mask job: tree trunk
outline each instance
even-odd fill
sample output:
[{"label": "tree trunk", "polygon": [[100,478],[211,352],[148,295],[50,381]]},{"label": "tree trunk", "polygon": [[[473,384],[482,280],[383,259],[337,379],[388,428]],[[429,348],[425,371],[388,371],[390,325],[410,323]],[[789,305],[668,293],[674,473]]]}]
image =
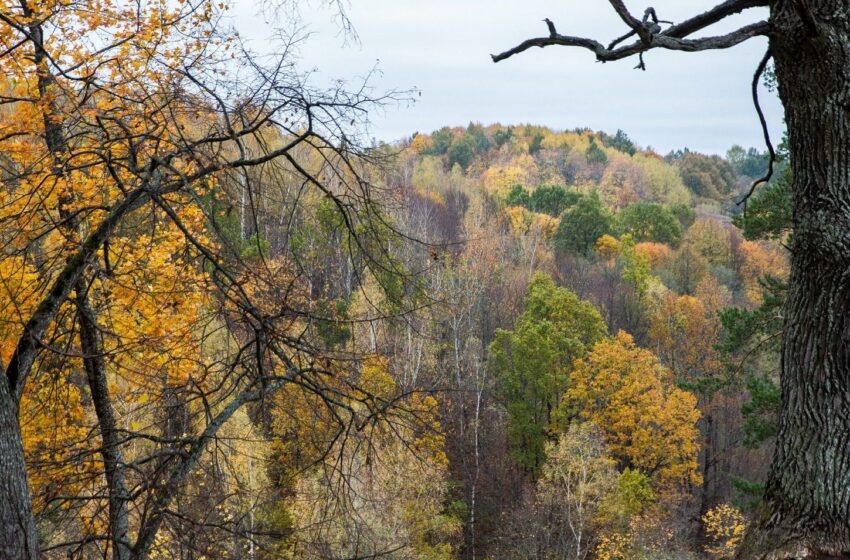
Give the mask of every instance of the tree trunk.
[{"label": "tree trunk", "polygon": [[101,454],[104,465],[104,475],[107,483],[108,497],[109,525],[113,560],[129,560],[131,551],[128,504],[130,499],[125,483],[124,463],[121,448],[121,435],[118,428],[109,394],[108,382],[98,337],[98,327],[94,313],[89,304],[85,283],[81,278],[76,287],[79,327],[79,334],[85,370],[102,440]]},{"label": "tree trunk", "polygon": [[762,507],[739,552],[738,559],[773,560],[795,558],[850,558],[850,443],[850,112],[850,13],[844,0],[774,0],[771,4],[771,45],[781,100],[784,105],[793,174],[794,230],[791,251],[791,276],[782,359],[782,404],[778,436]]},{"label": "tree trunk", "polygon": [[39,556],[36,527],[33,515],[18,418],[18,405],[4,375],[0,380],[0,558],[20,560],[37,560]]}]

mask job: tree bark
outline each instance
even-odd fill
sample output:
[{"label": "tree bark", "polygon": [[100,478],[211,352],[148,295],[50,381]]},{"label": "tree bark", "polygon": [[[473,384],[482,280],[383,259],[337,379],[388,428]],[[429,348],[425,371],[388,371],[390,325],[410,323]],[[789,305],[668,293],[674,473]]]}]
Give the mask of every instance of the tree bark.
[{"label": "tree bark", "polygon": [[737,556],[742,560],[783,560],[793,558],[850,558],[850,353],[850,112],[850,11],[843,0],[774,0],[771,4],[771,46],[781,100],[784,105],[793,174],[794,228],[791,250],[791,274],[782,359],[782,405],[777,442],[762,507]]},{"label": "tree bark", "polygon": [[129,560],[132,547],[130,540],[128,503],[130,499],[125,482],[125,470],[121,446],[121,439],[110,398],[107,378],[98,335],[98,328],[94,313],[89,304],[85,283],[82,278],[77,284],[76,289],[80,340],[84,364],[93,404],[96,412],[102,442],[101,451],[108,494],[109,527],[113,560]]},{"label": "tree bark", "polygon": [[39,556],[37,532],[33,515],[18,417],[18,403],[4,376],[0,381],[0,559],[37,560]]}]

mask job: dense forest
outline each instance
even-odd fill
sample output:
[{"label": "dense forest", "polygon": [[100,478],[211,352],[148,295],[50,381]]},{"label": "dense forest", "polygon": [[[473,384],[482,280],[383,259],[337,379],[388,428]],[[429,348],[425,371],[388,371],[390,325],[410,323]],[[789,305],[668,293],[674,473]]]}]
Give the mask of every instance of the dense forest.
[{"label": "dense forest", "polygon": [[[811,269],[830,279],[829,252],[810,240],[823,233],[842,241],[841,223],[801,222],[799,135],[793,129],[775,152],[733,145],[722,156],[683,149],[662,155],[623,132],[477,123],[416,133],[392,143],[365,141],[369,112],[408,101],[409,92],[375,93],[369,84],[318,88],[292,62],[293,39],[284,38],[278,56],[256,57],[222,21],[229,7],[211,2],[22,2],[0,9],[0,468],[0,559],[183,559],[648,560],[733,558],[754,523],[767,524],[771,460],[794,455],[780,445],[788,409],[788,312],[806,298],[791,257],[816,259]],[[809,337],[819,330],[800,319],[794,324],[803,353],[847,366]],[[827,474],[843,455],[811,451],[808,466]],[[810,481],[823,504],[844,492],[828,477]],[[844,392],[807,388],[835,404],[834,417],[841,421]],[[801,447],[822,445],[824,432],[812,429]],[[829,341],[841,347],[847,336],[840,325]],[[718,14],[744,9],[732,0]]]}]

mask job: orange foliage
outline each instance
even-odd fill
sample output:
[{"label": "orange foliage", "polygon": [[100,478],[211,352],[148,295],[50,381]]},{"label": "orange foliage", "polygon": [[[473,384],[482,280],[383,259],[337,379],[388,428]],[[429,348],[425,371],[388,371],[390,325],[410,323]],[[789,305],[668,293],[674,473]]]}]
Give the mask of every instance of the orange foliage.
[{"label": "orange foliage", "polygon": [[763,276],[768,274],[784,280],[788,274],[789,267],[787,251],[777,244],[764,241],[743,241],[739,249],[742,261],[740,271],[745,293],[749,302],[753,305],[759,305],[762,301],[761,287],[759,281]]},{"label": "orange foliage", "polygon": [[556,422],[562,426],[571,421],[591,421],[603,430],[612,456],[623,465],[639,469],[649,475],[657,488],[666,489],[701,483],[697,460],[699,448],[696,424],[700,416],[694,395],[676,387],[671,372],[662,366],[654,354],[636,346],[630,334],[620,331],[615,337],[599,342],[586,357],[575,362],[568,389],[558,410]]},{"label": "orange foliage", "polygon": [[652,242],[640,242],[635,245],[634,250],[636,254],[644,256],[647,260],[652,268],[655,268],[663,265],[668,261],[672,254],[672,250],[667,244]]},{"label": "orange foliage", "polygon": [[711,299],[706,301],[698,297],[685,295],[679,296],[669,292],[665,294],[650,316],[649,338],[658,349],[659,354],[676,374],[686,379],[693,379],[707,375],[714,376],[720,375],[723,369],[721,356],[714,346],[719,342],[721,327],[717,312],[728,303],[728,299],[723,298],[721,289],[708,275],[699,285],[697,293]]}]

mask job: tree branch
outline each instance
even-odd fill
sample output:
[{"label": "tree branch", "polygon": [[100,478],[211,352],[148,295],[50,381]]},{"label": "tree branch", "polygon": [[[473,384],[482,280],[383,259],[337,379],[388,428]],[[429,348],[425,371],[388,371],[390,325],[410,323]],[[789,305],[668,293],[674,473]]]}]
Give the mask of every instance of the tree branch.
[{"label": "tree branch", "polygon": [[773,175],[776,158],[776,153],[771,140],[765,116],[759,101],[758,88],[762,76],[772,55],[771,50],[768,49],[759,64],[754,74],[751,86],[752,96],[754,106],[758,115],[765,142],[769,152],[768,169],[765,175],[753,182],[748,192],[736,205],[743,205],[743,211],[746,216],[746,205],[748,200],[752,195],[757,187],[761,184],[769,182]]},{"label": "tree branch", "polygon": [[[607,48],[594,39],[556,34],[549,36],[529,39],[506,51],[491,56],[493,62],[499,62],[534,47],[544,47],[558,45],[584,48],[593,52],[599,61],[604,62],[619,60],[656,48],[688,52],[724,49],[732,47],[754,37],[767,35],[770,31],[770,24],[766,21],[760,21],[724,35],[690,39],[676,37],[669,34],[670,29],[662,33],[651,35],[647,41],[641,40],[619,48]],[[628,37],[624,36],[614,42],[611,46],[615,46],[619,42]]]},{"label": "tree branch", "polygon": [[728,0],[703,13],[683,21],[665,30],[664,34],[676,38],[683,38],[712,25],[730,16],[741,12],[747,9],[758,7],[765,7],[769,5],[768,0]]}]

